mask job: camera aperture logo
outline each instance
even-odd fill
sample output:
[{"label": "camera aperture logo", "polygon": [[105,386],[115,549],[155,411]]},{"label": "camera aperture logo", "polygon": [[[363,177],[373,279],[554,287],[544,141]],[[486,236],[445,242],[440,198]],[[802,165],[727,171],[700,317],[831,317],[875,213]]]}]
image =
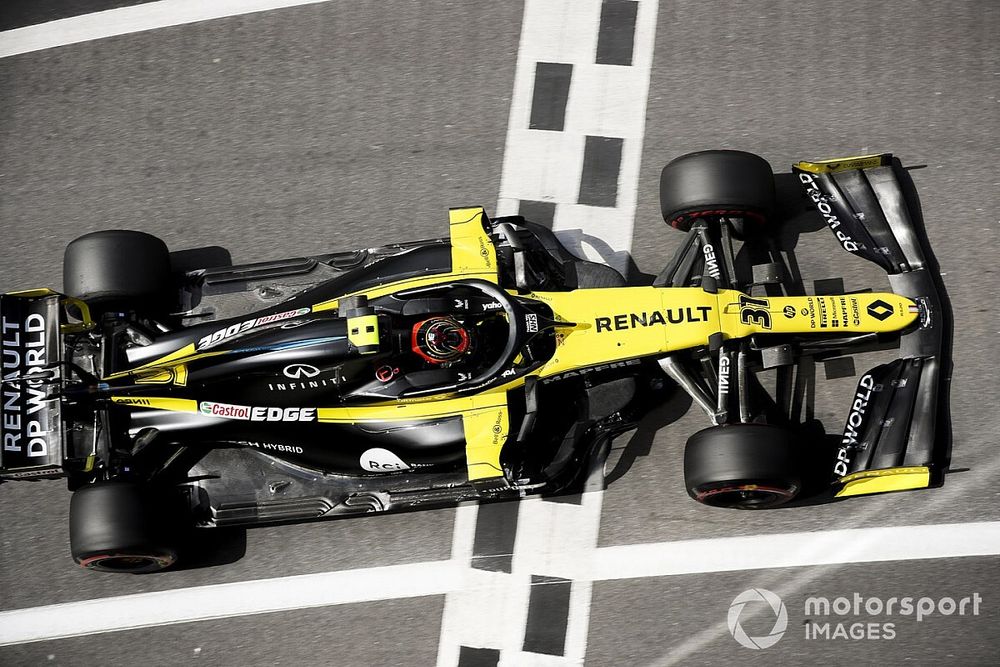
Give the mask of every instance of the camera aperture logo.
[{"label": "camera aperture logo", "polygon": [[[778,642],[787,630],[788,618],[786,607],[780,597],[774,593],[765,589],[753,588],[744,591],[735,597],[729,608],[727,619],[729,631],[736,641],[745,647],[756,650],[769,648]],[[766,635],[753,637],[749,636],[740,623],[740,617],[747,605],[753,602],[759,602],[767,604],[775,615],[775,620],[770,632]]]}]

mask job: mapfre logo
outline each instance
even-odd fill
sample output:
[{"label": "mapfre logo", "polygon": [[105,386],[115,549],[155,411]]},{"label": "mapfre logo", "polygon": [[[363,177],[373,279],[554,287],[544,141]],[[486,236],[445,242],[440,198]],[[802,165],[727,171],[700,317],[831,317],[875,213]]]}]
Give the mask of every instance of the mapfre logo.
[{"label": "mapfre logo", "polygon": [[[727,619],[727,624],[730,632],[734,639],[743,646],[754,650],[765,649],[774,645],[781,639],[787,628],[788,618],[786,607],[778,595],[765,589],[754,588],[743,591],[732,602],[729,608]],[[742,628],[741,619],[745,609],[749,603],[764,603],[769,607],[775,618],[772,628],[768,634],[760,636],[751,636]]]}]

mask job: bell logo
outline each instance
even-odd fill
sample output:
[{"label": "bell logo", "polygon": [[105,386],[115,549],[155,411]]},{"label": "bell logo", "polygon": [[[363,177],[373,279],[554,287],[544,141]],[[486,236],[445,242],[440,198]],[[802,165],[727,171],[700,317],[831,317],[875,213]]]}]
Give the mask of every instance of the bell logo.
[{"label": "bell logo", "polygon": [[[774,593],[765,589],[755,588],[743,591],[732,602],[729,608],[727,619],[727,624],[730,632],[734,639],[743,646],[755,650],[766,649],[776,644],[782,637],[786,630],[788,621],[787,610],[780,597]],[[769,633],[765,635],[752,637],[748,635],[741,625],[741,616],[749,603],[765,603],[776,618]]]},{"label": "bell logo", "polygon": [[893,311],[892,307],[887,303],[881,300],[876,300],[867,307],[867,313],[879,321],[883,321],[892,315]]}]

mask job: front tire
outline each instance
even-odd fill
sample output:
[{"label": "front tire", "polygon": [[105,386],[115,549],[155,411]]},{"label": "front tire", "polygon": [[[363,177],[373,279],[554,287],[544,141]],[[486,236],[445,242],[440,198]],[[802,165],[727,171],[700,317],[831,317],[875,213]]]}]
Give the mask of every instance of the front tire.
[{"label": "front tire", "polygon": [[763,509],[777,506],[792,500],[802,488],[796,453],[791,432],[779,427],[760,424],[736,424],[708,428],[694,434],[687,442],[684,459],[685,482],[689,495],[698,502],[711,506],[738,509]]},{"label": "front tire", "polygon": [[661,210],[665,223],[685,233],[700,218],[733,218],[735,223],[737,234],[742,236],[754,226],[763,226],[774,207],[775,199],[774,179],[769,163],[755,154],[731,150],[711,150],[683,155],[667,164],[661,173],[660,186]]},{"label": "front tire", "polygon": [[104,482],[84,486],[72,494],[70,509],[70,539],[72,556],[79,565],[88,569],[106,572],[149,573],[167,568],[177,560],[177,551],[171,540],[172,533],[169,513],[156,502],[156,496],[138,484],[126,482]]}]

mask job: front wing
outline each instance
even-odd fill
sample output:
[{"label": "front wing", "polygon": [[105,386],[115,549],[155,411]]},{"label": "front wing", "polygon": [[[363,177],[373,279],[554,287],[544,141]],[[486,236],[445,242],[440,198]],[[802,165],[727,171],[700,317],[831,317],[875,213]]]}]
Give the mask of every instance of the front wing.
[{"label": "front wing", "polygon": [[917,202],[903,189],[902,167],[889,153],[815,162],[800,162],[793,168],[807,193],[844,250],[877,264],[887,272],[893,291],[916,301],[920,308],[920,320],[901,335],[900,358],[863,373],[852,402],[833,470],[838,497],[928,487],[940,445],[938,415],[942,397],[942,356],[947,320],[933,256],[921,229]]}]

